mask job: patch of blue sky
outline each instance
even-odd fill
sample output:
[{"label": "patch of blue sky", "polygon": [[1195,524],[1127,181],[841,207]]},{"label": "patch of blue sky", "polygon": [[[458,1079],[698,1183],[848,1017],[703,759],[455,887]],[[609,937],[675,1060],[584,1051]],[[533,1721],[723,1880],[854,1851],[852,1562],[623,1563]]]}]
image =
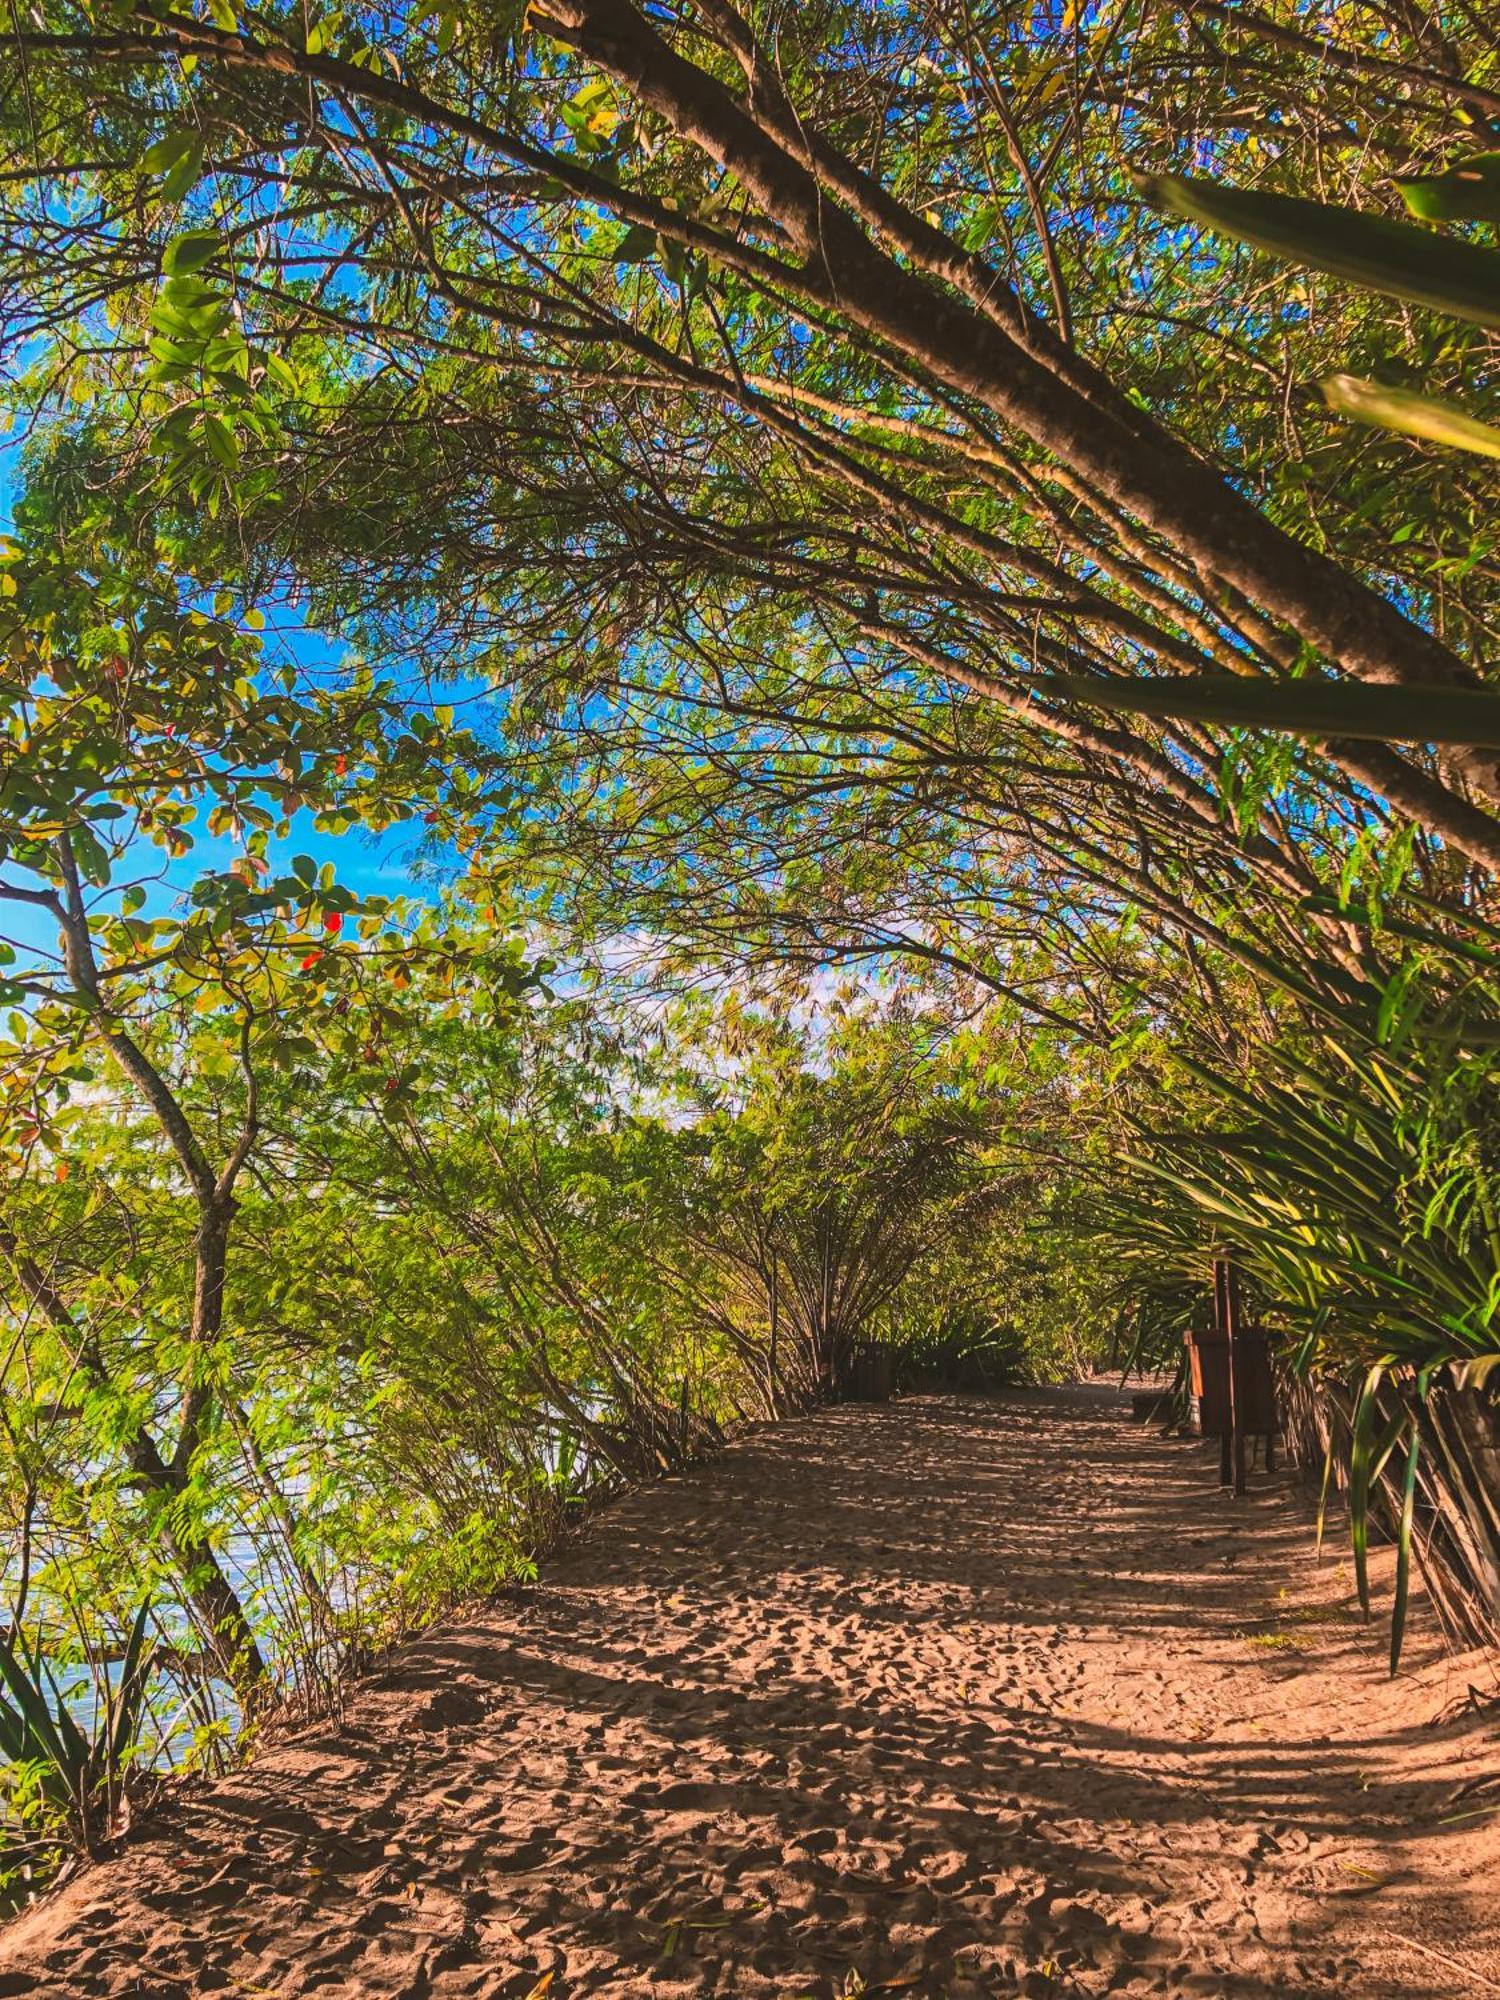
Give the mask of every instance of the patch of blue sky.
[{"label": "patch of blue sky", "polygon": [[[431,871],[421,866],[422,828],[405,822],[377,835],[358,827],[335,833],[319,830],[315,811],[304,807],[291,818],[285,837],[272,836],[266,856],[274,873],[285,873],[294,855],[308,854],[320,868],[330,863],[339,882],[358,897],[421,898],[432,895]],[[226,871],[244,849],[232,833],[210,834],[202,826],[200,822],[188,828],[194,842],[186,853],[171,859],[150,841],[140,840],[121,857],[110,886],[94,893],[101,908],[133,882],[147,890],[143,914],[159,917],[182,905],[194,882],[206,873]],[[264,603],[267,663],[290,662],[314,678],[336,673],[347,651],[338,640],[308,626],[296,605],[284,596]],[[0,939],[29,957],[45,955],[56,943],[55,927],[45,910],[0,900]],[[14,443],[0,443],[0,528],[10,531],[19,475],[19,451]]]}]

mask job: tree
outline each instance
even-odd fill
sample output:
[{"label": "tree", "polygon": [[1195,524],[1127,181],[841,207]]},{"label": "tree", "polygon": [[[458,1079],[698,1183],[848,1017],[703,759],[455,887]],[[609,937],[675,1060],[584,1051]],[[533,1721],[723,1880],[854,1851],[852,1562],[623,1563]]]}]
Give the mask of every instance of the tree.
[{"label": "tree", "polygon": [[[1162,420],[1150,412],[1159,343],[1134,337],[1113,271],[1139,259],[1177,323],[1181,239],[1141,216],[1112,152],[1126,66],[1143,55],[1114,16],[1033,31],[1001,9],[819,5],[796,17],[711,3],[648,16],[623,0],[563,3],[478,23],[449,14],[242,15],[140,15],[108,33],[72,21],[15,38],[12,343],[46,330],[59,365],[99,372],[95,302],[109,298],[128,332],[104,343],[129,380],[148,311],[156,313],[155,390],[138,409],[180,476],[285,499],[287,471],[348,601],[364,550],[368,603],[431,599],[435,524],[450,559],[493,578],[494,626],[599,683],[631,630],[692,629],[705,588],[709,614],[739,620],[765,602],[836,618],[846,650],[975,691],[1213,820],[1216,806],[1178,756],[1056,694],[1053,665],[1095,680],[1139,671],[1268,675],[1333,666],[1358,680],[1433,689],[1476,685],[1478,667],[1359,573],[1289,530],[1241,490],[1221,367],[1216,421],[1172,434],[1186,397],[1167,371]],[[1335,769],[1482,863],[1495,861],[1493,754],[1458,744],[1439,762],[1347,737],[1327,744]],[[1049,216],[1045,184],[1078,132],[1064,185],[1106,184],[1089,233]],[[1175,89],[1199,88],[1205,62],[1168,21],[1135,24]],[[1239,158],[1240,68],[1232,66],[1201,143]],[[393,523],[390,496],[436,478],[435,512]],[[1182,99],[1169,96],[1141,151],[1182,145]],[[1098,45],[1105,76],[1064,90],[1066,50]],[[67,209],[23,192],[56,171],[79,196]],[[93,140],[101,104],[111,136],[102,158]],[[168,241],[169,284],[151,304]]]},{"label": "tree", "polygon": [[[212,1421],[233,1226],[242,1178],[258,1153],[264,1071],[309,1049],[308,1028],[349,1032],[350,993],[376,964],[432,948],[387,926],[384,904],[356,899],[304,856],[278,878],[265,858],[269,837],[309,804],[328,827],[387,823],[446,790],[419,736],[389,733],[390,699],[365,675],[323,691],[263,662],[253,609],[243,620],[226,597],[204,610],[173,571],[100,533],[58,532],[44,488],[30,494],[0,575],[4,728],[18,754],[0,808],[0,901],[29,914],[30,947],[5,946],[5,997],[13,1004],[0,1079],[0,1140],[14,1182],[0,1241],[25,1309],[48,1327],[65,1399],[75,1384],[109,1406],[105,1421],[158,1533],[172,1550],[208,1643],[231,1678],[253,1685],[266,1671],[262,1653],[193,1498],[195,1462]],[[116,1360],[100,1328],[131,1319],[131,1301],[67,1245],[84,1217],[66,1213],[46,1252],[28,1232],[19,1182],[70,1175],[69,1134],[80,1107],[100,1095],[123,1098],[149,1116],[165,1149],[171,1201],[185,1199],[193,1217],[187,1281],[166,1340],[175,1359],[170,1442],[161,1440],[162,1396],[141,1400],[129,1351]],[[163,858],[189,854],[199,813],[209,831],[237,834],[244,847],[226,869],[201,868],[180,901],[160,906]],[[193,1103],[194,1081],[211,1080],[212,1102]],[[374,933],[362,951],[351,937],[356,922]]]},{"label": "tree", "polygon": [[692,1316],[718,1331],[740,1360],[759,1406],[772,1417],[848,1392],[854,1354],[886,1329],[894,1303],[920,1258],[968,1229],[993,1192],[983,1156],[984,1113],[967,1088],[963,1064],[924,1023],[895,1005],[886,1019],[869,1003],[807,1029],[730,1005],[685,1042],[699,1113],[673,1135],[667,1172],[642,1185],[649,1222],[645,1237]]}]

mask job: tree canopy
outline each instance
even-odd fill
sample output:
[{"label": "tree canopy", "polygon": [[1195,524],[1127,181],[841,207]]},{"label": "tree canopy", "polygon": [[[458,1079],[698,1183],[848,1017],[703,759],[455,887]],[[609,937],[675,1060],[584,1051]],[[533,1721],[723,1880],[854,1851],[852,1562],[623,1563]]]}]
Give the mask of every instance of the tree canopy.
[{"label": "tree canopy", "polygon": [[[14,915],[0,1084],[9,1359],[4,1468],[14,1641],[99,1665],[145,1600],[206,1755],[224,1714],[311,1687],[446,1596],[517,1572],[582,1497],[841,1389],[865,1342],[894,1340],[910,1380],[1066,1369],[1111,1352],[1174,1366],[1215,1246],[1231,1243],[1363,1541],[1372,1509],[1423,1559],[1453,1634],[1495,1632],[1500,1538],[1478,1409],[1498,1378],[1500,701],[1493,686],[1500,74],[1482,10],[1118,0],[801,0],[180,7],[40,0],[0,33],[0,352],[19,492],[0,570],[0,899]],[[404,895],[364,894],[345,857],[395,828],[407,847]]]}]

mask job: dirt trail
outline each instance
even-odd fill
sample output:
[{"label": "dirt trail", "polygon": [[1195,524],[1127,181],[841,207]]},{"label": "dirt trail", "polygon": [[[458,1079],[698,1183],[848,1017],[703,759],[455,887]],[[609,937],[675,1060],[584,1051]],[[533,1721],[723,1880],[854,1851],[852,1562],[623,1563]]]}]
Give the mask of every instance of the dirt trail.
[{"label": "dirt trail", "polygon": [[1379,1634],[1355,1624],[1342,1562],[1313,1565],[1308,1524],[1277,1476],[1235,1505],[1217,1493],[1210,1448],[1144,1434],[1098,1389],[981,1403],[942,1398],[826,1413],[744,1441],[717,1463],[628,1498],[527,1600],[433,1632],[357,1699],[346,1727],[308,1730],[74,1881],[0,1937],[0,1993],[50,1995],[448,1996],[827,1995],[879,1990],[931,1995],[1482,1996],[1500,1990],[1500,1821],[1495,1738],[1476,1717],[1427,1727],[1481,1669],[1422,1654],[1394,1688],[1385,1681]]}]

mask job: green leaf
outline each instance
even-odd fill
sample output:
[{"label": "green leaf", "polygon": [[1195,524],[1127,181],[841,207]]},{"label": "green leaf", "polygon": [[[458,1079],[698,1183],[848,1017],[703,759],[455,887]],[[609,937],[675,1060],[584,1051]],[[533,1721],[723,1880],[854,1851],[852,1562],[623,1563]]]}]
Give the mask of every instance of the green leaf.
[{"label": "green leaf", "polygon": [[1327,1507],[1330,1493],[1335,1462],[1335,1441],[1333,1431],[1330,1425],[1320,1486],[1316,1515],[1315,1550],[1321,1555],[1325,1534]]},{"label": "green leaf", "polygon": [[618,264],[637,263],[647,261],[657,254],[659,240],[656,231],[636,223],[627,229],[613,253],[613,261]]},{"label": "green leaf", "polygon": [[0,1676],[26,1738],[33,1747],[28,1754],[43,1756],[59,1762],[63,1754],[63,1745],[43,1686],[34,1670],[35,1663],[27,1659],[24,1653],[0,1636]]},{"label": "green leaf", "polygon": [[221,467],[230,472],[238,471],[240,462],[239,447],[232,430],[222,417],[213,412],[207,412],[204,417],[204,433],[210,452]]},{"label": "green leaf", "polygon": [[110,860],[108,852],[90,827],[81,823],[72,829],[71,840],[73,851],[82,873],[89,882],[101,887],[108,882],[110,873]]},{"label": "green leaf", "polygon": [[1426,221],[1484,220],[1500,222],[1500,152],[1477,155],[1437,176],[1397,178],[1395,183],[1410,213]]},{"label": "green leaf", "polygon": [[169,134],[153,143],[142,157],[142,167],[148,173],[164,177],[161,193],[165,199],[174,200],[185,194],[200,177],[203,160],[203,141],[197,133],[189,130]]},{"label": "green leaf", "polygon": [[195,135],[187,130],[166,135],[152,143],[143,155],[141,162],[143,168],[150,173],[158,174],[166,172],[191,149],[195,141]]},{"label": "green leaf", "polygon": [[114,1720],[112,1729],[100,1735],[96,1748],[96,1761],[103,1759],[104,1769],[95,1771],[96,1782],[118,1771],[137,1734],[149,1682],[151,1658],[145,1649],[151,1606],[148,1598],[140,1606],[125,1648],[119,1678],[113,1693]]},{"label": "green leaf", "polygon": [[1137,176],[1136,187],[1148,203],[1164,213],[1197,223],[1305,267],[1317,269],[1361,287],[1422,304],[1486,326],[1500,326],[1500,255],[1462,240],[1440,237],[1405,222],[1394,222],[1359,211],[1285,195],[1224,187],[1215,182],[1170,175]]},{"label": "green leaf", "polygon": [[1409,1591],[1416,1477],[1420,1446],[1420,1434],[1416,1417],[1410,1418],[1410,1433],[1401,1491],[1401,1507],[1398,1528],[1394,1602],[1392,1616],[1389,1659],[1389,1670],[1392,1677],[1396,1675],[1403,1646]]},{"label": "green leaf", "polygon": [[1492,458],[1500,458],[1500,429],[1472,417],[1450,403],[1418,393],[1389,388],[1344,373],[1325,378],[1320,385],[1325,400],[1331,408],[1365,423]]},{"label": "green leaf", "polygon": [[1370,1614],[1368,1563],[1369,1499],[1373,1488],[1408,1419],[1404,1411],[1398,1412],[1376,1439],[1374,1428],[1378,1410],[1377,1395],[1386,1370],[1383,1363],[1369,1369],[1357,1405],[1351,1454],[1349,1500],[1352,1544],[1358,1600],[1366,1619]]},{"label": "green leaf", "polygon": [[196,272],[209,262],[222,248],[222,239],[216,231],[192,230],[175,237],[167,244],[163,257],[163,271],[170,277]]}]

